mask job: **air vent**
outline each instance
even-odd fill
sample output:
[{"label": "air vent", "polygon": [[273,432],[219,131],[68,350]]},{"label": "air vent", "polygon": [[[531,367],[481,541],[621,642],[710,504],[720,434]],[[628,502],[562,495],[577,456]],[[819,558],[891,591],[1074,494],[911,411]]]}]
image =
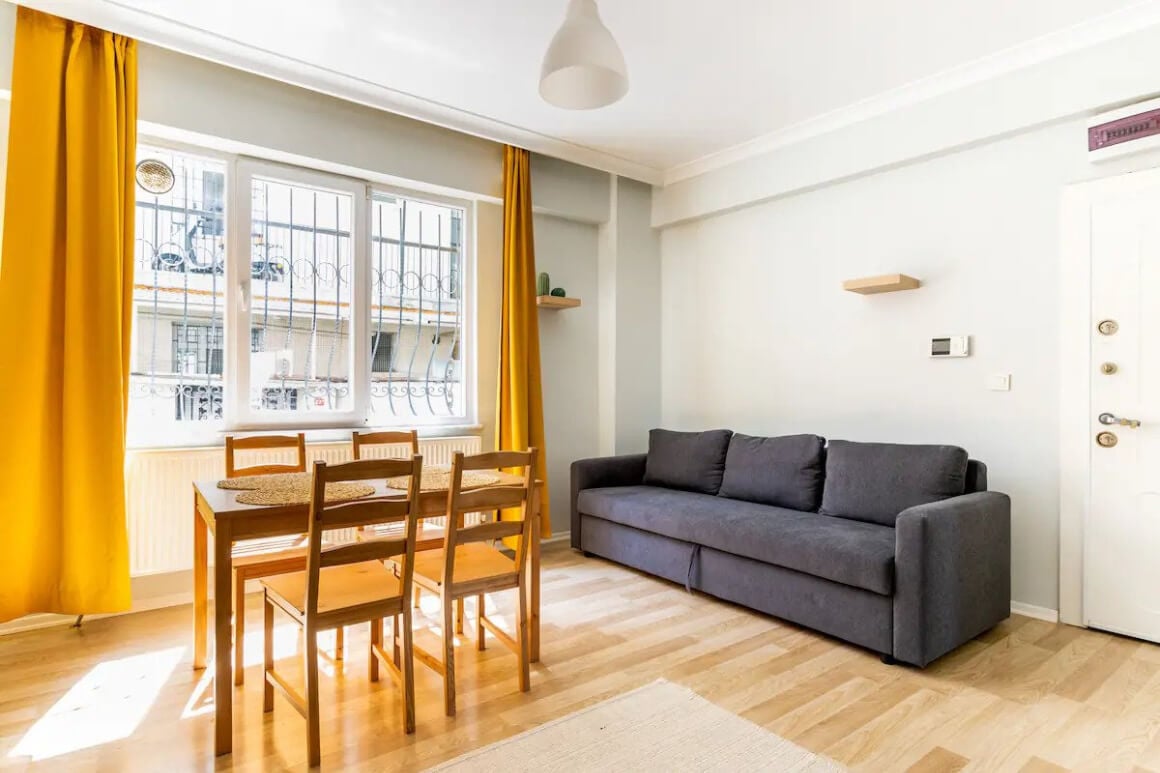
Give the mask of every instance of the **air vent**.
[{"label": "air vent", "polygon": [[1089,157],[1093,162],[1153,148],[1160,147],[1160,100],[1154,100],[1096,116],[1089,120],[1088,137]]}]

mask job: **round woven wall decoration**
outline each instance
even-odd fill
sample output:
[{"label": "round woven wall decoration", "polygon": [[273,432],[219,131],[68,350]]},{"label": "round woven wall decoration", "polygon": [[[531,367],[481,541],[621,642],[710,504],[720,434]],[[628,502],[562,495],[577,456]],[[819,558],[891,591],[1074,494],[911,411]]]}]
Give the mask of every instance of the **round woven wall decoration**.
[{"label": "round woven wall decoration", "polygon": [[[421,481],[421,491],[447,491],[450,485],[451,473],[447,468],[424,468]],[[462,484],[464,488],[475,488],[492,485],[499,482],[502,478],[496,473],[481,471],[465,471],[462,477]],[[407,490],[410,485],[410,475],[387,479],[387,487],[394,489]]]},{"label": "round woven wall decoration", "polygon": [[309,488],[312,477],[312,473],[279,473],[275,474],[244,476],[220,480],[217,484],[218,488],[230,490],[250,490],[283,488],[288,486],[303,485]]},{"label": "round woven wall decoration", "polygon": [[[306,485],[293,484],[275,488],[263,488],[243,491],[237,495],[236,502],[244,504],[270,506],[275,505],[294,505],[310,503],[311,487],[308,481]],[[327,503],[349,501],[372,495],[376,489],[372,486],[362,483],[339,482],[326,484],[326,498]]]},{"label": "round woven wall decoration", "polygon": [[137,164],[135,177],[138,185],[148,193],[156,195],[163,195],[171,191],[175,183],[175,175],[173,169],[163,161],[156,159],[145,159]]}]

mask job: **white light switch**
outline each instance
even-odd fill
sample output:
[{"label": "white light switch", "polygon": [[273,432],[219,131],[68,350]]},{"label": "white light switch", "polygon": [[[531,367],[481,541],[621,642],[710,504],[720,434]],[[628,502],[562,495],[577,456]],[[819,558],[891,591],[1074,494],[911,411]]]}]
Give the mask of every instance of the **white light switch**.
[{"label": "white light switch", "polygon": [[986,379],[986,386],[988,390],[995,391],[1010,391],[1011,387],[1011,374],[991,374]]}]

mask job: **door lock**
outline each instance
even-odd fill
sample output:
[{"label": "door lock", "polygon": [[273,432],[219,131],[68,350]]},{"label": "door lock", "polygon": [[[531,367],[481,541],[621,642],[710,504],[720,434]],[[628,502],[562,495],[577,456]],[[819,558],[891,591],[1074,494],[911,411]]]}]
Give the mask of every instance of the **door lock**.
[{"label": "door lock", "polygon": [[1118,417],[1113,414],[1105,412],[1098,415],[1098,421],[1105,426],[1122,426],[1137,429],[1141,424],[1139,420],[1123,418]]},{"label": "door lock", "polygon": [[1102,447],[1107,448],[1114,447],[1118,442],[1118,438],[1114,433],[1105,431],[1106,432],[1100,432],[1096,437],[1097,444]]},{"label": "door lock", "polygon": [[1100,367],[1101,373],[1105,375],[1112,375],[1118,372],[1118,365],[1113,362],[1104,362]]}]

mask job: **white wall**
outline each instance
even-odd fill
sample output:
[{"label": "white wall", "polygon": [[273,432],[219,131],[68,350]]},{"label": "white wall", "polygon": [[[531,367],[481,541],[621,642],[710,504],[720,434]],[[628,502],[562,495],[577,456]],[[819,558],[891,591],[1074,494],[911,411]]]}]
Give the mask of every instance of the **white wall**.
[{"label": "white wall", "polygon": [[[1058,547],[1058,242],[1060,189],[1076,180],[1160,163],[1160,156],[1138,156],[1099,169],[1087,163],[1085,122],[1072,120],[964,151],[671,228],[663,232],[662,380],[664,424],[684,428],[727,427],[750,434],[816,433],[830,438],[958,444],[989,465],[992,489],[1009,493],[1013,501],[1013,599],[1033,605],[1057,609]],[[923,279],[919,291],[865,297],[840,290],[842,279],[899,271]],[[930,336],[971,334],[975,352],[967,359],[931,361],[927,355]],[[983,378],[992,373],[1012,373],[1014,386],[1009,393],[986,391]]]}]

